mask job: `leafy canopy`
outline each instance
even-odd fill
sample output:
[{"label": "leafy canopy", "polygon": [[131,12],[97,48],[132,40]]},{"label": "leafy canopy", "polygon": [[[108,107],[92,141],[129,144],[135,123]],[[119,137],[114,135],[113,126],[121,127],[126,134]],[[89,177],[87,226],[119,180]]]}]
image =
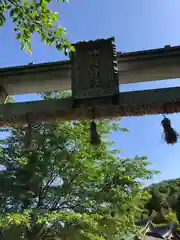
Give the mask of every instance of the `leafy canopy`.
[{"label": "leafy canopy", "polygon": [[[13,20],[14,26],[14,30],[16,33],[16,38],[20,40],[21,48],[22,50],[26,49],[30,54],[32,51],[31,40],[33,33],[38,33],[42,41],[44,41],[47,45],[56,47],[58,51],[64,50],[64,54],[68,55],[70,51],[74,49],[69,40],[65,36],[67,33],[66,29],[59,25],[59,16],[58,12],[55,12],[48,8],[48,4],[54,3],[52,0],[42,0],[38,1],[32,0],[0,0],[0,27],[3,27],[8,17]],[[57,2],[68,2],[68,0],[57,0]]]},{"label": "leafy canopy", "polygon": [[144,206],[145,209],[147,214],[144,218],[148,218],[151,217],[154,223],[161,223],[166,222],[170,220],[172,220],[175,222],[180,222],[180,179],[178,178],[176,179],[168,180],[160,182],[156,184],[153,184],[146,189],[149,193],[151,197],[148,200]]},{"label": "leafy canopy", "polygon": [[[34,151],[30,152],[24,152],[25,129],[24,126],[11,128],[11,135],[4,141],[2,141],[0,152],[0,163],[4,169],[0,174],[0,211],[1,215],[0,226],[2,233],[6,239],[12,239],[12,234],[14,239],[34,239],[38,240],[43,239],[53,239],[53,237],[58,237],[63,240],[84,240],[127,239],[127,233],[136,233],[138,230],[135,224],[137,214],[140,210],[138,206],[140,200],[146,199],[146,192],[141,191],[141,180],[151,178],[153,172],[148,169],[148,163],[145,157],[136,157],[132,159],[123,159],[119,157],[120,152],[115,149],[112,142],[108,141],[109,135],[114,131],[126,131],[126,129],[121,129],[118,123],[107,120],[97,122],[98,131],[101,135],[103,140],[100,146],[92,147],[89,140],[89,121],[76,121],[75,123],[62,121],[49,124],[44,124],[33,126],[33,138],[32,142]],[[58,92],[53,94],[43,94],[44,99],[61,97]]]}]

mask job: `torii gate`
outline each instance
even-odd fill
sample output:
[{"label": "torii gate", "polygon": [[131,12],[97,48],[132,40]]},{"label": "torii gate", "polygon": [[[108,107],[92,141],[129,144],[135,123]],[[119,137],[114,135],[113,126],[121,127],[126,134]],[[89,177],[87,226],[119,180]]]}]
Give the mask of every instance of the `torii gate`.
[{"label": "torii gate", "polygon": [[[94,41],[75,43],[76,52],[72,54],[72,59],[68,61],[50,63],[36,64],[17,67],[13,67],[0,69],[0,87],[1,92],[0,97],[0,126],[5,126],[22,123],[25,123],[30,113],[31,122],[36,123],[58,119],[63,120],[86,119],[91,119],[93,110],[93,115],[97,118],[113,118],[119,116],[136,116],[180,112],[180,87],[161,89],[126,92],[119,92],[119,85],[124,84],[174,78],[180,78],[180,47],[169,47],[158,49],[126,53],[116,52],[114,38],[102,39]],[[72,97],[64,99],[30,102],[3,104],[8,95],[12,95],[44,92],[57,91],[63,89],[72,89]]]}]

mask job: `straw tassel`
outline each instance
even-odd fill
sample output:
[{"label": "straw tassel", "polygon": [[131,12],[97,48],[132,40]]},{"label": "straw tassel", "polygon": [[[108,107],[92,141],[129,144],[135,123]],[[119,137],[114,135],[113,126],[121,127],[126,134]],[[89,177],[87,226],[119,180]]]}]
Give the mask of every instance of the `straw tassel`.
[{"label": "straw tassel", "polygon": [[29,123],[26,130],[25,137],[25,148],[26,150],[31,149],[32,135],[32,125]]},{"label": "straw tassel", "polygon": [[91,144],[94,145],[98,145],[102,142],[101,141],[99,134],[98,135],[96,124],[94,118],[94,110],[92,110],[93,114],[93,118],[90,124],[90,132]]},{"label": "straw tassel", "polygon": [[24,147],[25,149],[23,150],[27,151],[31,151],[32,145],[32,125],[29,120],[29,116],[27,114],[27,123],[28,123],[27,127],[25,131],[25,142]]},{"label": "straw tassel", "polygon": [[171,121],[166,117],[164,115],[164,119],[161,122],[164,132],[164,134],[165,140],[167,144],[173,144],[177,143],[178,137],[179,136],[177,132],[173,129],[171,125]]}]

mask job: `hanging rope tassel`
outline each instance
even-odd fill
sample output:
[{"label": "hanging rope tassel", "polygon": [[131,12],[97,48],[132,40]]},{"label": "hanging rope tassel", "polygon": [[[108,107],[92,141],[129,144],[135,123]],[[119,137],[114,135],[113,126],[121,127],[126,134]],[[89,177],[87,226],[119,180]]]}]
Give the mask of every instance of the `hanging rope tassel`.
[{"label": "hanging rope tassel", "polygon": [[94,145],[98,145],[102,142],[101,141],[99,134],[98,135],[96,124],[94,118],[94,110],[92,110],[93,114],[93,118],[90,124],[90,132],[91,144]]},{"label": "hanging rope tassel", "polygon": [[173,144],[177,143],[178,137],[179,136],[177,132],[173,129],[171,125],[171,121],[167,118],[164,115],[164,119],[161,122],[161,123],[163,127],[164,132],[165,140],[167,144]]},{"label": "hanging rope tassel", "polygon": [[27,151],[31,151],[32,149],[32,125],[29,120],[29,116],[27,116],[27,123],[28,123],[27,127],[25,131],[25,142],[24,147],[25,149],[23,150]]}]

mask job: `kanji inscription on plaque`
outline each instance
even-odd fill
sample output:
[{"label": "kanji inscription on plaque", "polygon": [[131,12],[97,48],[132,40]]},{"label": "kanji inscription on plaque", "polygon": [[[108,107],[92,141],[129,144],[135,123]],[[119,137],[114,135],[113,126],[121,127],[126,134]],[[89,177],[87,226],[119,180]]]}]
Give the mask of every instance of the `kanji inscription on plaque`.
[{"label": "kanji inscription on plaque", "polygon": [[81,42],[74,45],[76,50],[76,51],[72,53],[72,96],[76,99],[96,98],[98,97],[109,96],[117,94],[119,91],[118,75],[117,68],[116,51],[114,41],[114,37],[109,39],[101,39],[93,41],[85,42]]}]

